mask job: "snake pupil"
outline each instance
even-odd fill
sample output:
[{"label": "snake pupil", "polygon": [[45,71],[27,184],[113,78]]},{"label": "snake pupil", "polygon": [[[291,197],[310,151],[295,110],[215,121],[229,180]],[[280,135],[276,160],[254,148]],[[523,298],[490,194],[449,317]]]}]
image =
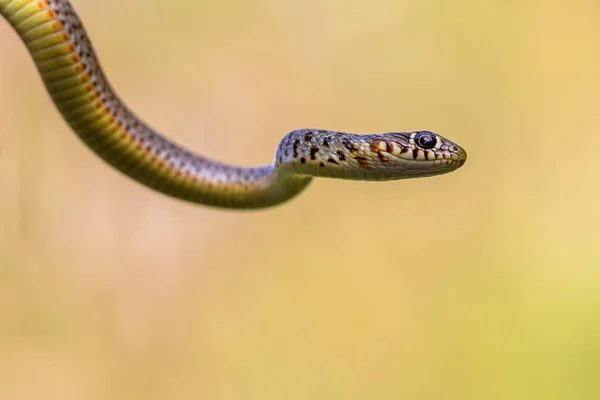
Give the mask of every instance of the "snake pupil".
[{"label": "snake pupil", "polygon": [[426,131],[421,131],[420,133],[419,131],[415,137],[416,144],[417,143],[421,148],[426,149],[431,149],[435,147],[437,141],[435,136],[433,133]]}]

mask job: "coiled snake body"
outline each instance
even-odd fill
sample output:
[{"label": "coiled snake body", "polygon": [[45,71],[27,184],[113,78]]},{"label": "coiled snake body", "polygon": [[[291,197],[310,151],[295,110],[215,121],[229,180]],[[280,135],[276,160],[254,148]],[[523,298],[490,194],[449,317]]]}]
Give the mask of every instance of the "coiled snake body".
[{"label": "coiled snake body", "polygon": [[207,205],[229,208],[255,208],[271,206],[292,198],[306,187],[314,176],[361,180],[390,180],[437,175],[453,171],[463,165],[466,159],[466,151],[447,139],[428,131],[402,132],[362,135],[315,129],[299,129],[286,134],[278,145],[273,163],[259,167],[237,167],[216,162],[192,153],[157,133],[132,113],[117,96],[108,83],[86,33],[70,2],[66,0],[0,0],[0,13],[12,26],[26,45],[53,101],[66,121],[83,142],[108,163],[132,178],[153,189],[174,197]]}]

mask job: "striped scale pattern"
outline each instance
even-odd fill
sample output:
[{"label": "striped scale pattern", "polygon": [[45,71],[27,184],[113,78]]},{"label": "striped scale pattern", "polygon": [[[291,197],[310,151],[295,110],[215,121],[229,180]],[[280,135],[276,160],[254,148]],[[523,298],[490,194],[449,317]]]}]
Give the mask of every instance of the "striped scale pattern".
[{"label": "striped scale pattern", "polygon": [[431,147],[424,148],[414,139],[424,132],[394,132],[382,134],[362,135],[315,129],[301,129],[290,132],[279,142],[273,163],[259,167],[242,167],[224,164],[190,152],[155,131],[129,110],[112,89],[101,67],[89,38],[79,18],[68,0],[0,0],[0,13],[11,25],[25,44],[55,105],[71,128],[86,145],[108,163],[130,177],[155,190],[180,199],[218,207],[244,209],[266,207],[281,203],[295,196],[308,185],[313,177],[327,177],[362,180],[389,180],[436,175],[452,171],[463,165],[466,159],[466,151],[439,135],[429,132]]}]

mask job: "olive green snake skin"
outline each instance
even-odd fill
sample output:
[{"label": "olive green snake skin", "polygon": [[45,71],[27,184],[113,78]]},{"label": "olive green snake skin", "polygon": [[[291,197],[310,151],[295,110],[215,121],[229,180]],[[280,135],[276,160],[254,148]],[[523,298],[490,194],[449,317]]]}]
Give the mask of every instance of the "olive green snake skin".
[{"label": "olive green snake skin", "polygon": [[273,162],[262,167],[240,167],[219,163],[192,153],[157,133],[131,112],[118,97],[109,85],[82,24],[68,0],[0,0],[0,13],[13,27],[27,47],[51,97],[63,117],[82,141],[105,161],[130,177],[155,190],[174,197],[211,206],[246,209],[272,206],[288,200],[303,190],[315,176],[348,179],[378,181],[430,176],[451,172],[463,165],[466,160],[466,152],[456,144],[432,132],[424,131],[361,135],[316,129],[299,129],[286,134],[278,145]]}]

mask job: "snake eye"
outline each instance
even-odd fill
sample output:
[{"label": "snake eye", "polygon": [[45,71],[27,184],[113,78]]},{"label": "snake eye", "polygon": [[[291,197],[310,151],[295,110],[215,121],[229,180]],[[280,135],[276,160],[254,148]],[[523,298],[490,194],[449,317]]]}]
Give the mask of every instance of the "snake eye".
[{"label": "snake eye", "polygon": [[421,131],[416,134],[415,138],[415,142],[422,148],[428,150],[434,148],[437,142],[436,136],[432,133],[427,131]]}]

